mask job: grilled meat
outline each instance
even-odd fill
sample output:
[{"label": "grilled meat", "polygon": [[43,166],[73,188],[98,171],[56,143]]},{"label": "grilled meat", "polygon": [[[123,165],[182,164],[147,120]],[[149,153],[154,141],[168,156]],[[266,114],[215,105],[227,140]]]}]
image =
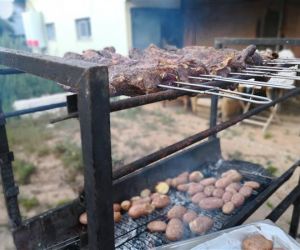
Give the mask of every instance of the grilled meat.
[{"label": "grilled meat", "polygon": [[108,67],[110,84],[109,89],[111,95],[126,95],[131,96],[157,92],[161,90],[157,85],[160,84],[166,84],[171,85],[175,81],[188,81],[189,76],[198,76],[202,74],[214,74],[226,76],[231,71],[237,71],[244,68],[248,64],[261,64],[261,57],[255,53],[255,46],[248,46],[245,50],[241,51],[230,49],[219,50],[209,47],[196,46],[186,47],[182,49],[168,50],[164,50],[159,48],[152,44],[144,50],[132,49],[128,58],[117,53],[113,47],[107,47],[100,51],[92,50],[87,50],[80,54],[69,52],[64,55],[64,58],[70,59],[83,60],[91,62]]}]

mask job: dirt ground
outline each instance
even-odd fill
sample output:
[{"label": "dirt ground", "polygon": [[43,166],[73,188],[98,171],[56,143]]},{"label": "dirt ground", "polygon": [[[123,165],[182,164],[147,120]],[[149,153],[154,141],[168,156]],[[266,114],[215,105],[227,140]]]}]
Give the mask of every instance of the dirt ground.
[{"label": "dirt ground", "polygon": [[[114,166],[120,166],[152,152],[202,130],[208,128],[208,120],[200,115],[185,112],[181,107],[168,106],[163,108],[161,104],[152,104],[144,107],[113,113],[111,117],[112,154]],[[280,115],[281,123],[271,125],[266,134],[263,134],[261,127],[239,124],[220,133],[222,152],[224,159],[241,159],[261,164],[278,176],[288,169],[294,162],[300,158],[300,116],[289,115]],[[70,169],[64,166],[64,162],[50,152],[41,156],[34,153],[29,155],[20,147],[11,148],[15,153],[16,158],[26,159],[36,165],[38,169],[31,175],[29,184],[20,186],[20,197],[36,197],[39,204],[29,209],[21,206],[22,216],[27,218],[77,197],[78,188],[82,185],[82,175],[78,174],[70,180],[69,175]],[[51,149],[60,139],[79,145],[81,140],[77,121],[73,120],[54,125],[42,124],[44,130],[54,131],[55,136],[37,147],[46,146]],[[276,206],[297,183],[300,172],[296,171],[289,181],[283,186],[257,211],[247,221],[261,220]],[[3,197],[1,191],[0,202],[0,249],[14,249],[10,235],[8,231],[7,218]],[[277,224],[286,230],[290,222],[291,208],[279,220]]]}]

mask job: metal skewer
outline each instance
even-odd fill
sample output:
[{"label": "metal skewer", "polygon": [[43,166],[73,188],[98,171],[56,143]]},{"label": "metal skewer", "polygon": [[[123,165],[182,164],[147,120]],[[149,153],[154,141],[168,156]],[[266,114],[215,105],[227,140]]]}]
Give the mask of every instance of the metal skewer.
[{"label": "metal skewer", "polygon": [[232,72],[228,74],[235,75],[254,76],[259,77],[276,78],[281,79],[296,80],[300,80],[300,77],[294,76],[287,76],[275,74],[269,73],[271,74],[268,74],[264,72],[261,74],[262,73],[253,72],[255,73],[250,72],[252,73],[242,72],[243,73],[241,73]]},{"label": "metal skewer", "polygon": [[250,67],[254,68],[258,68],[271,69],[288,69],[297,70],[297,67],[294,66],[290,67],[286,67],[274,66],[270,66],[262,65],[264,66],[260,65],[251,65]]},{"label": "metal skewer", "polygon": [[[160,84],[158,86],[163,88],[179,90],[189,92],[201,94],[206,94],[224,97],[239,100],[253,103],[258,104],[265,104],[271,102],[269,98],[250,94],[231,91],[222,89],[223,88],[216,87],[200,84],[195,84],[183,82],[174,82],[174,83],[196,87],[204,88],[209,90],[200,90],[192,89],[181,87],[172,86]],[[250,98],[245,98],[248,97]]]},{"label": "metal skewer", "polygon": [[259,71],[275,72],[296,72],[294,73],[300,72],[300,70],[286,68],[284,69],[277,69],[263,68],[247,67],[246,70]]},{"label": "metal skewer", "polygon": [[299,65],[300,63],[300,62],[289,62],[285,61],[283,62],[265,62],[267,66],[268,65],[280,65],[284,64],[289,65]]},{"label": "metal skewer", "polygon": [[281,84],[271,83],[260,81],[249,80],[232,78],[228,78],[220,76],[208,75],[202,75],[199,77],[193,77],[191,76],[188,78],[202,80],[206,80],[213,81],[213,80],[217,81],[221,81],[233,83],[236,83],[244,85],[248,85],[257,86],[274,88],[287,89],[292,89],[295,87],[292,85],[287,85]]}]

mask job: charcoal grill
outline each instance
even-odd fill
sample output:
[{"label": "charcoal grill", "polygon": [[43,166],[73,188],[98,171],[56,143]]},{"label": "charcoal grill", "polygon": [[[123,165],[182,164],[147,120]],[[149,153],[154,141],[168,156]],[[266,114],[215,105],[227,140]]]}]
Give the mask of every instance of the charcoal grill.
[{"label": "charcoal grill", "polygon": [[[83,159],[85,168],[85,194],[66,205],[51,210],[29,219],[22,220],[17,202],[18,189],[13,176],[12,167],[13,155],[9,148],[5,126],[6,115],[0,109],[0,155],[1,173],[3,189],[15,244],[18,249],[114,249],[145,249],[169,243],[163,235],[158,233],[150,234],[146,229],[146,223],[157,218],[166,219],[165,215],[169,207],[145,217],[133,221],[126,214],[120,223],[113,225],[112,202],[130,198],[144,188],[152,187],[160,180],[175,176],[184,171],[200,170],[207,176],[218,176],[222,172],[231,168],[238,169],[246,179],[259,181],[261,186],[240,209],[235,211],[232,215],[225,215],[219,212],[212,212],[202,211],[189,202],[186,196],[181,193],[172,190],[170,195],[173,204],[183,204],[216,219],[211,232],[241,224],[273,193],[289,178],[300,164],[299,160],[279,178],[275,178],[269,175],[262,166],[244,161],[226,161],[222,159],[219,139],[216,137],[216,133],[293,96],[300,94],[300,89],[296,88],[287,92],[284,96],[257,107],[229,121],[217,124],[217,105],[218,97],[213,94],[211,109],[210,128],[124,166],[112,172],[110,144],[110,125],[109,116],[110,112],[126,109],[164,100],[174,99],[188,93],[184,91],[169,90],[158,93],[134,97],[109,103],[107,68],[84,62],[66,60],[59,58],[0,48],[0,64],[11,68],[1,70],[0,74],[28,73],[55,81],[71,88],[75,87],[79,89],[78,93],[67,98],[68,115],[59,120],[63,120],[78,117],[80,123]],[[275,222],[290,204],[294,205],[290,234],[296,238],[299,222],[300,194],[298,186],[272,212],[268,217]],[[209,85],[227,89],[232,84],[218,79],[212,79]],[[88,228],[78,223],[78,216],[86,210],[88,214]],[[194,236],[186,232],[185,239]]]}]

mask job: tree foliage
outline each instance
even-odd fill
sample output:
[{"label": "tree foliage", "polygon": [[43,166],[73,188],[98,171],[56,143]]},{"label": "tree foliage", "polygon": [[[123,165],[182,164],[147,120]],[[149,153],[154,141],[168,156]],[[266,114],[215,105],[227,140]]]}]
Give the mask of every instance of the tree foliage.
[{"label": "tree foliage", "polygon": [[[4,111],[9,111],[12,109],[12,105],[15,100],[21,99],[25,99],[33,97],[37,97],[46,94],[50,94],[59,92],[63,91],[54,82],[47,80],[34,76],[26,74],[22,74],[18,75],[14,75],[0,76],[0,98],[2,101]],[[12,33],[6,28],[5,28],[0,19],[0,47],[10,48],[14,49],[23,50],[28,50],[25,44],[25,41],[23,37],[14,37]],[[1,35],[1,30],[5,31]]]}]

